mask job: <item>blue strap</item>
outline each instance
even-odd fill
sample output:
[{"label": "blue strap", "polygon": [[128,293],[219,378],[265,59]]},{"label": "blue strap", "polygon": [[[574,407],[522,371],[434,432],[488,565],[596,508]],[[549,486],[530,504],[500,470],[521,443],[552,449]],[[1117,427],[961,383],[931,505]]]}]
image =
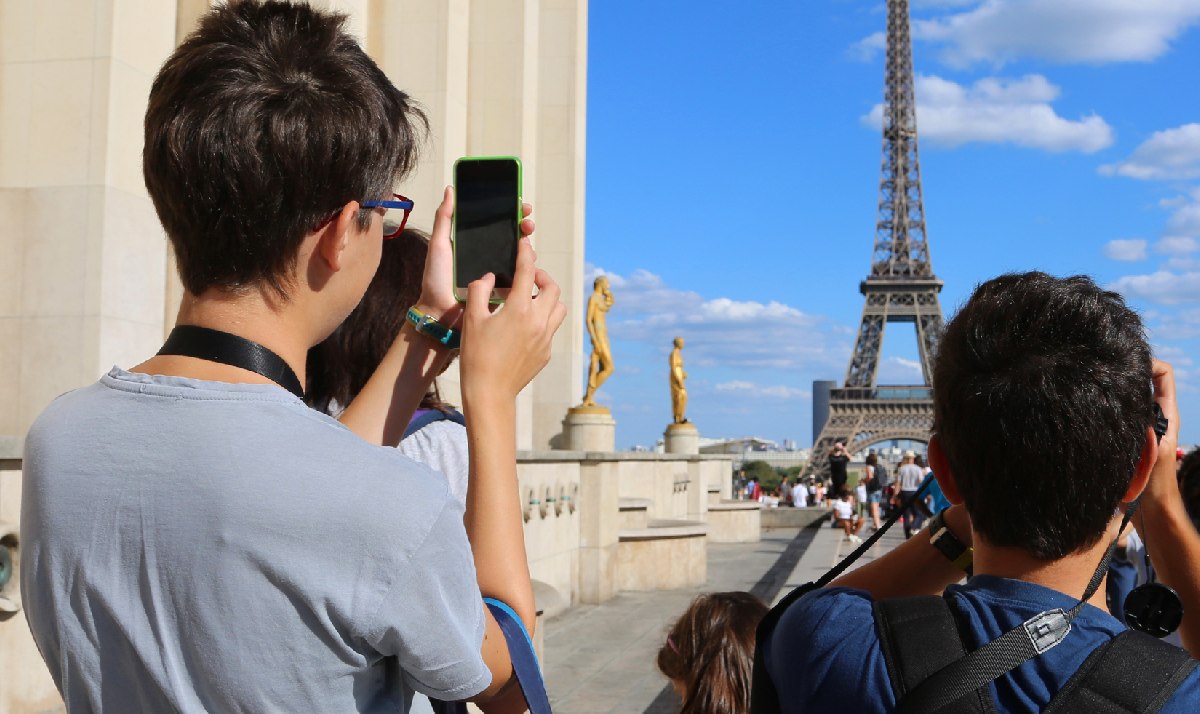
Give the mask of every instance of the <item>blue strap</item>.
[{"label": "blue strap", "polygon": [[447,412],[437,409],[418,409],[406,428],[402,438],[407,438],[430,424],[438,421],[447,420],[465,426],[465,417],[460,413],[453,410]]},{"label": "blue strap", "polygon": [[[524,695],[530,714],[552,714],[542,675],[531,639],[522,621],[508,605],[494,598],[484,598],[484,602],[489,609],[505,637],[515,675]],[[433,701],[434,709],[441,714],[466,714],[467,710],[465,702],[443,702]]]},{"label": "blue strap", "polygon": [[483,598],[505,636],[515,674],[522,689],[531,714],[552,714],[540,668],[530,636],[522,621],[508,605],[494,598]]}]

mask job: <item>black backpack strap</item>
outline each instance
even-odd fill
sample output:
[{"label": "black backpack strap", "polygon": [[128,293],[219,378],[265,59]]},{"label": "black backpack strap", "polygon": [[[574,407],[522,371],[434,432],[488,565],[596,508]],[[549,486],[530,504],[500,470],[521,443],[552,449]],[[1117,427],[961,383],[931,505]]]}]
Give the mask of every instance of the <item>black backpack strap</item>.
[{"label": "black backpack strap", "polygon": [[402,438],[406,438],[432,423],[445,420],[451,421],[465,426],[465,420],[462,414],[454,410],[448,411],[443,411],[439,409],[431,409],[414,418],[406,428]]},{"label": "black backpack strap", "polygon": [[[908,693],[924,680],[947,665],[965,656],[966,652],[952,607],[944,597],[932,596],[920,596],[876,601],[872,607],[883,653],[896,702],[901,702]],[[965,695],[943,711],[981,714],[990,714],[994,709],[989,686],[984,686]]]},{"label": "black backpack strap", "polygon": [[1141,714],[1159,711],[1196,667],[1198,663],[1184,650],[1137,631],[1127,630],[1095,650],[1051,701],[1044,711],[1048,714]]}]

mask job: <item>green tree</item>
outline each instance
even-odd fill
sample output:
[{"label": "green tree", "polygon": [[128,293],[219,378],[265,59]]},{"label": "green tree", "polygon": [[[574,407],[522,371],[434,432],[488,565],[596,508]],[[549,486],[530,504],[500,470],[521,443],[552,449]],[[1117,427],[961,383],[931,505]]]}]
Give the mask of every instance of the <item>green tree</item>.
[{"label": "green tree", "polygon": [[753,479],[757,480],[764,492],[770,492],[774,489],[779,486],[782,480],[782,476],[779,471],[764,461],[759,460],[747,461],[743,466],[746,480]]}]

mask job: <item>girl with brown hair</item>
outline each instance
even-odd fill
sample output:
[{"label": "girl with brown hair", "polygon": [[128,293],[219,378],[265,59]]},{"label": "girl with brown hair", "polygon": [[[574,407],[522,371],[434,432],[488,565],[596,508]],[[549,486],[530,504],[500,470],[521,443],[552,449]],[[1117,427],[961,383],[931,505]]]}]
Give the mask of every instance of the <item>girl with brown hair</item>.
[{"label": "girl with brown hair", "polygon": [[681,714],[747,714],[750,710],[750,690],[756,627],[769,608],[760,600],[747,592],[720,592],[698,596],[671,628],[666,641],[657,656],[657,666],[669,679],[682,700]]}]

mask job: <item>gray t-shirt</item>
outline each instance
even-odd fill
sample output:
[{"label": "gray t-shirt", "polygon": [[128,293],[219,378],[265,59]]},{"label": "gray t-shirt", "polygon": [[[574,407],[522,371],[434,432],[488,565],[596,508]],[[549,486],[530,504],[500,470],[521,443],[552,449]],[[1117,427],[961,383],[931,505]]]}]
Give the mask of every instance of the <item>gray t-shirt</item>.
[{"label": "gray t-shirt", "polygon": [[98,383],[60,397],[37,419],[26,440],[22,513],[22,595],[32,633],[70,711],[370,712],[406,710],[413,689],[441,699],[463,699],[484,690],[491,677],[479,653],[484,631],[483,608],[459,504],[447,491],[446,481],[392,449],[368,445],[333,419],[310,409],[287,391],[272,385],[238,385],[131,373],[115,368]]},{"label": "gray t-shirt", "polygon": [[465,506],[466,495],[468,486],[469,458],[465,426],[449,420],[442,420],[430,423],[402,440],[397,448],[404,454],[415,461],[422,463],[445,475],[452,496]]},{"label": "gray t-shirt", "polygon": [[912,463],[900,465],[897,474],[901,491],[915,491],[919,489],[924,477],[924,470]]}]

